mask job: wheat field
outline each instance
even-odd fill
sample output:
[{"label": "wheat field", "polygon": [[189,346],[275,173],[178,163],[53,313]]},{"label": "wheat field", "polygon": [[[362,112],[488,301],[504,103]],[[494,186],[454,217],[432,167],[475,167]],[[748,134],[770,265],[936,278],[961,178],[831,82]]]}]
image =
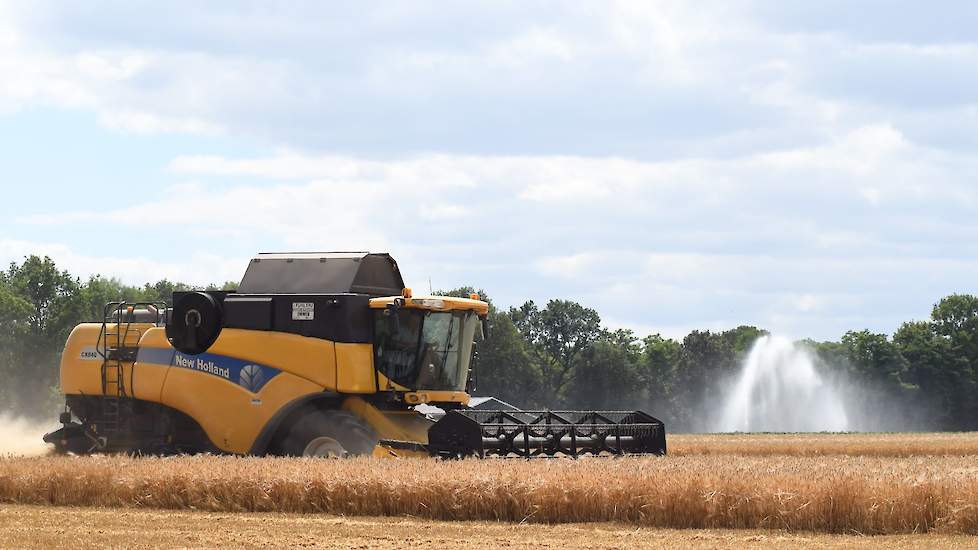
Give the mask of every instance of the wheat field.
[{"label": "wheat field", "polygon": [[[346,516],[404,516],[440,520],[497,521],[527,523],[621,522],[645,528],[766,529],[854,534],[949,533],[978,534],[978,456],[965,454],[963,441],[951,452],[940,454],[909,453],[912,444],[936,451],[953,447],[947,442],[927,443],[925,436],[860,436],[848,441],[862,456],[825,451],[844,449],[846,436],[674,436],[670,441],[674,454],[666,457],[531,460],[508,459],[451,461],[367,458],[338,460],[254,458],[215,456],[133,458],[120,456],[0,458],[0,503],[243,512],[321,513]],[[793,438],[819,452],[773,453]],[[867,452],[872,437],[881,438],[880,453]],[[723,444],[726,455],[709,446],[710,440]]]}]

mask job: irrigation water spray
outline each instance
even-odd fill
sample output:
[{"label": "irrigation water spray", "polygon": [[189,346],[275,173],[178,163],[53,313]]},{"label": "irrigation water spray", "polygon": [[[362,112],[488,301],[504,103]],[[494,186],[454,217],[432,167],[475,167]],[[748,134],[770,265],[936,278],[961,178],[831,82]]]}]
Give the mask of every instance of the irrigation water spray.
[{"label": "irrigation water spray", "polygon": [[764,336],[755,343],[745,361],[739,377],[735,380],[717,423],[717,432],[795,432],[846,431],[851,429],[840,390],[821,376],[809,351],[782,337]]}]

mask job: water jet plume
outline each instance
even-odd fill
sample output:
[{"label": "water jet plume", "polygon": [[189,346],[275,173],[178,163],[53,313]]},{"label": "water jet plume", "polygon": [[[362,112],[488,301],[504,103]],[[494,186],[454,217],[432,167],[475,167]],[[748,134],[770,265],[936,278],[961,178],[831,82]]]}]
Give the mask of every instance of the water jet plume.
[{"label": "water jet plume", "polygon": [[842,397],[842,392],[820,373],[811,352],[785,338],[767,335],[757,339],[744,363],[741,373],[731,388],[716,426],[718,432],[792,432],[847,431],[851,429]]}]

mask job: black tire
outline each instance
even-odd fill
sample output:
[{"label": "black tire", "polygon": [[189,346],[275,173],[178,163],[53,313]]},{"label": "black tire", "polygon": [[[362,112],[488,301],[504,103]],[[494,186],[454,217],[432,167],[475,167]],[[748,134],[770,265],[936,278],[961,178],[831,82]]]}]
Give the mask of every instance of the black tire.
[{"label": "black tire", "polygon": [[328,437],[339,443],[345,452],[344,457],[371,455],[379,440],[374,430],[359,417],[347,411],[335,410],[315,410],[302,415],[288,430],[279,447],[279,454],[286,456],[303,456],[309,444],[318,438]]},{"label": "black tire", "polygon": [[60,454],[86,455],[91,453],[95,446],[94,442],[86,436],[82,427],[76,424],[72,424],[45,436],[44,441],[53,445],[55,453]]}]

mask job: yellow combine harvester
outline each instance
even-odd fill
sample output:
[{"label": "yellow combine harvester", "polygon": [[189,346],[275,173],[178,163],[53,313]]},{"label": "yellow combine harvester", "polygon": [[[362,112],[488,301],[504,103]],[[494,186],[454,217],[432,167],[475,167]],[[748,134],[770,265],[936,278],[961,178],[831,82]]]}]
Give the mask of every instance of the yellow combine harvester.
[{"label": "yellow combine harvester", "polygon": [[[382,253],[302,253],[298,254],[260,254],[252,260],[236,292],[174,292],[173,305],[115,302],[107,305],[102,322],[77,325],[68,338],[61,363],[61,385],[67,399],[62,428],[45,436],[61,453],[132,452],[143,453],[216,452],[263,455],[341,456],[354,455],[515,456],[599,454],[666,453],[663,423],[639,411],[487,411],[468,409],[471,365],[477,340],[486,337],[488,305],[477,297],[411,296],[392,257]],[[447,412],[438,422],[414,409],[418,404],[433,404]]]}]

